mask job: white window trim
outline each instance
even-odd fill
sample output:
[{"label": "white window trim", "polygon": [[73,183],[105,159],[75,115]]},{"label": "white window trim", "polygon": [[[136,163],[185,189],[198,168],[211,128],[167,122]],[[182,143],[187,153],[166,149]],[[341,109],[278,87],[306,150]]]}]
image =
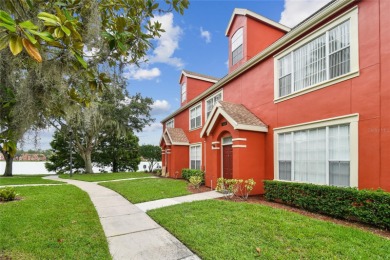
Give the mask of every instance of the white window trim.
[{"label": "white window trim", "polygon": [[173,124],[172,128],[176,127],[175,126],[174,118],[172,118],[172,119],[166,122],[165,125],[167,129],[168,125],[172,122],[172,126]]},{"label": "white window trim", "polygon": [[[189,108],[189,112],[188,116],[189,120],[189,131],[198,130],[196,129],[202,128],[203,124],[202,123],[202,113],[203,115],[202,108],[202,102],[200,102],[195,105]],[[193,128],[191,128],[191,110],[192,110],[198,107],[199,105],[200,107],[200,111],[201,109],[200,116],[200,126]]]},{"label": "white window trim", "polygon": [[[357,6],[329,22],[323,26],[319,29],[309,35],[291,46],[282,52],[274,56],[274,102],[276,103],[280,102],[329,86],[343,81],[349,79],[359,76],[360,73],[359,70],[358,27],[358,8]],[[284,96],[279,98],[279,73],[278,60],[283,57],[295,50],[311,41],[332,28],[347,20],[350,20],[350,66],[350,72],[335,78],[321,82],[312,86],[304,88],[300,90]]]},{"label": "white window trim", "polygon": [[[187,102],[187,85],[185,81],[182,85],[181,83],[181,103],[185,102],[186,100]],[[185,92],[185,97],[183,101],[183,86],[185,86],[185,89],[186,87],[184,94]]]},{"label": "white window trim", "polygon": [[200,142],[197,143],[194,143],[190,144],[189,149],[189,169],[193,169],[191,167],[191,148],[196,146],[200,146],[200,171],[202,167],[202,143]]},{"label": "white window trim", "polygon": [[[219,99],[223,101],[223,89],[221,89],[221,90],[217,92],[211,96],[206,99],[205,100],[204,104],[205,108],[204,115],[205,120],[207,120],[207,102],[212,99],[216,96],[220,94],[221,94],[221,99]],[[212,111],[211,109],[210,113]]]},{"label": "white window trim", "polygon": [[311,129],[316,128],[327,127],[335,125],[349,124],[350,128],[350,187],[358,187],[358,128],[359,114],[351,114],[349,115],[332,118],[300,124],[277,128],[274,128],[274,180],[284,181],[289,182],[299,182],[296,181],[279,180],[279,174],[278,151],[278,141],[279,134],[298,131]]},{"label": "white window trim", "polygon": [[[231,40],[231,65],[233,66],[243,59],[244,57],[244,27],[240,27],[240,28],[236,30],[234,34],[232,35]],[[234,63],[233,56],[233,52],[239,48],[241,45],[242,47],[242,57],[238,60],[235,62]],[[241,44],[240,44],[233,49],[233,44],[234,36],[235,38],[241,30]],[[239,38],[237,37],[238,38],[234,40],[238,40]]]}]

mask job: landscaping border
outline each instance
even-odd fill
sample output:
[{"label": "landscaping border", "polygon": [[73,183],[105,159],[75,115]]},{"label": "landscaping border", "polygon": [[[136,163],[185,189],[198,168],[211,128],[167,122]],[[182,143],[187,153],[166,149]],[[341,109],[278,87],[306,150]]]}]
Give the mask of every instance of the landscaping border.
[{"label": "landscaping border", "polygon": [[304,209],[310,211],[338,218],[356,221],[368,224],[389,230],[390,228],[390,194],[381,190],[358,190],[355,188],[348,188],[300,183],[287,182],[264,180],[265,198],[270,201],[278,202]]}]

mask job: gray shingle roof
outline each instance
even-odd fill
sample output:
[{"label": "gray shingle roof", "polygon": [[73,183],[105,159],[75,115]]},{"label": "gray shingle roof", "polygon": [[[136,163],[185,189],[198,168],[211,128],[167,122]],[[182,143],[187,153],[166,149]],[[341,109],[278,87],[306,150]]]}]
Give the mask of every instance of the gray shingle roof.
[{"label": "gray shingle roof", "polygon": [[189,143],[189,141],[183,129],[179,128],[166,128],[166,130],[170,138],[169,138],[172,144],[179,143]]},{"label": "gray shingle roof", "polygon": [[236,123],[244,125],[255,126],[261,126],[266,127],[268,126],[264,123],[255,115],[244,106],[245,105],[231,103],[224,101],[219,101],[220,105],[220,109],[221,109],[227,113]]}]

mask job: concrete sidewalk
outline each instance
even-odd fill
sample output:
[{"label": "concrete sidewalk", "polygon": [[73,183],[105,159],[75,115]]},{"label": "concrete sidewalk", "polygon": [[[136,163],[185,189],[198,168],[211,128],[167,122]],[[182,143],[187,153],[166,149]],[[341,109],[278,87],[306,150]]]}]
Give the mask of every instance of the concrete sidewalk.
[{"label": "concrete sidewalk", "polygon": [[107,238],[111,255],[115,259],[162,259],[177,260],[182,259],[191,260],[200,259],[177,239],[154,221],[143,211],[138,207],[134,205],[117,193],[96,183],[64,179],[59,179],[58,176],[48,176],[47,179],[62,181],[76,186],[88,193],[97,211],[104,231]]},{"label": "concrete sidewalk", "polygon": [[135,204],[138,208],[145,212],[149,210],[164,207],[178,204],[186,202],[190,202],[194,201],[205,200],[213,199],[223,197],[223,194],[219,193],[215,191],[208,191],[210,192],[206,192],[194,194],[183,196],[177,197],[158,200],[147,202]]}]

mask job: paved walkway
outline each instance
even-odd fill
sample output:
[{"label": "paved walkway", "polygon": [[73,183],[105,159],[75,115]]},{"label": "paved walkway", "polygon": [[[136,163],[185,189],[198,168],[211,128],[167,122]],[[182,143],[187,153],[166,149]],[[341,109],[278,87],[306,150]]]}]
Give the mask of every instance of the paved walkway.
[{"label": "paved walkway", "polygon": [[46,179],[63,181],[76,186],[88,193],[97,211],[104,231],[107,238],[111,255],[115,259],[146,259],[193,260],[200,259],[177,239],[154,221],[144,212],[148,209],[171,205],[189,201],[214,198],[216,195],[211,192],[209,197],[198,194],[191,195],[170,199],[175,203],[167,203],[166,200],[161,200],[145,206],[140,204],[134,205],[117,193],[96,183],[64,179],[59,179],[58,176],[47,176]]},{"label": "paved walkway", "polygon": [[195,201],[213,199],[223,197],[223,194],[219,193],[215,191],[208,191],[210,192],[206,192],[195,194],[177,197],[164,199],[153,201],[136,204],[135,205],[140,209],[145,212],[149,210],[178,204],[186,202],[190,202]]}]

